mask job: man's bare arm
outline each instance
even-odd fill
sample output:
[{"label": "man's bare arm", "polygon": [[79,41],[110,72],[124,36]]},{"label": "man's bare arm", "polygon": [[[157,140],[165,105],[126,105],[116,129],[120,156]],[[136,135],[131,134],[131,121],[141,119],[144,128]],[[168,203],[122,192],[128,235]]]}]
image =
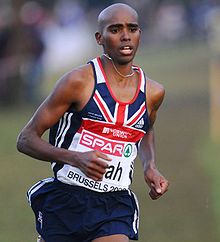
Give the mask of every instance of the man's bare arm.
[{"label": "man's bare arm", "polygon": [[139,151],[139,155],[143,165],[144,170],[144,174],[145,180],[150,188],[149,196],[150,195],[152,199],[157,199],[167,191],[168,187],[168,182],[157,169],[156,164],[155,149],[154,134],[153,125],[156,119],[156,115],[159,108],[164,98],[165,92],[163,87],[159,84],[153,81],[149,80],[147,87],[147,100],[148,112],[150,124],[150,128],[143,138],[140,145]]}]

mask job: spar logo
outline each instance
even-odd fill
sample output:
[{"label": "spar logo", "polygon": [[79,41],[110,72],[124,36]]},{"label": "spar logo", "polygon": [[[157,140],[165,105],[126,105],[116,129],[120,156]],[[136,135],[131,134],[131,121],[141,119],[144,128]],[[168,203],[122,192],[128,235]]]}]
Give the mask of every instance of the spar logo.
[{"label": "spar logo", "polygon": [[83,131],[79,144],[83,145],[94,150],[97,150],[102,152],[106,154],[110,154],[121,157],[123,153],[124,149],[124,144],[119,142],[113,141],[109,139],[104,139],[106,138],[101,137],[89,132],[85,131]]},{"label": "spar logo", "polygon": [[113,154],[111,155],[122,157],[122,156],[126,157],[126,158],[131,156],[132,152],[132,146],[131,144],[127,144],[125,145],[124,143],[115,141],[98,136],[90,132],[84,130],[80,139],[79,144],[83,145],[94,150],[97,150],[102,152],[106,154]]}]

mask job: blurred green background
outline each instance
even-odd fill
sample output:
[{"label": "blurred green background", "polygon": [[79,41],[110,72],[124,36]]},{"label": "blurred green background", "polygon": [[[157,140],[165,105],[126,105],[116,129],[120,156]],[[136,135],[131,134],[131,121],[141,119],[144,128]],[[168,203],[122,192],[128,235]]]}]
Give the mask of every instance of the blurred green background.
[{"label": "blurred green background", "polygon": [[[193,38],[184,38],[156,43],[150,42],[148,38],[143,41],[134,63],[140,65],[145,71],[147,76],[162,83],[166,90],[166,96],[163,104],[158,114],[158,118],[155,125],[157,160],[158,167],[170,182],[170,188],[165,196],[156,201],[152,201],[148,195],[148,188],[144,181],[142,168],[139,160],[136,161],[136,168],[132,188],[138,197],[141,211],[140,222],[140,242],[220,242],[220,181],[219,177],[220,165],[220,141],[210,135],[211,123],[210,101],[212,93],[210,91],[210,71],[213,59],[216,59],[217,51],[213,51],[207,39],[200,36]],[[16,147],[16,141],[17,135],[36,109],[38,103],[31,103],[27,101],[14,97],[13,101],[0,106],[0,153],[1,157],[0,184],[1,197],[0,202],[1,215],[0,222],[0,242],[27,242],[36,241],[36,235],[33,214],[26,200],[25,193],[32,184],[41,179],[52,175],[49,164],[28,157],[17,152]],[[95,49],[88,55],[76,58],[65,67],[46,73],[44,78],[48,79],[42,83],[41,90],[42,99],[49,93],[55,82],[70,66],[74,67],[91,58],[102,51]],[[12,85],[16,91],[18,87]],[[62,62],[62,58],[56,62]]]}]

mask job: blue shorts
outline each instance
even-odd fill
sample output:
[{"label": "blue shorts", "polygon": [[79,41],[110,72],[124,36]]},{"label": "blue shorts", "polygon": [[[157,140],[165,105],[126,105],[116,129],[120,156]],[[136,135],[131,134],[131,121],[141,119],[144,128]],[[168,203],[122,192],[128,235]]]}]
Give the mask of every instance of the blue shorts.
[{"label": "blue shorts", "polygon": [[122,191],[103,193],[92,191],[82,187],[65,184],[53,178],[48,178],[39,182],[30,188],[27,194],[28,195],[28,199],[34,212],[36,220],[36,228],[38,232],[46,242],[89,242],[96,238],[116,234],[125,234],[132,240],[138,240],[138,233],[139,213],[137,201],[135,195],[130,191]]}]

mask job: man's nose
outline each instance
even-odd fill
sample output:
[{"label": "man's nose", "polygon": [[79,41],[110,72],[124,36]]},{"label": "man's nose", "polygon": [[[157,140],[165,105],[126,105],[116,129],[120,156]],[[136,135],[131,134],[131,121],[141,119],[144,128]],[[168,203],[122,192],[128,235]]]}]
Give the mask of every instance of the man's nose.
[{"label": "man's nose", "polygon": [[123,41],[127,41],[131,39],[130,36],[130,34],[128,30],[126,29],[125,28],[122,32],[121,39]]}]

